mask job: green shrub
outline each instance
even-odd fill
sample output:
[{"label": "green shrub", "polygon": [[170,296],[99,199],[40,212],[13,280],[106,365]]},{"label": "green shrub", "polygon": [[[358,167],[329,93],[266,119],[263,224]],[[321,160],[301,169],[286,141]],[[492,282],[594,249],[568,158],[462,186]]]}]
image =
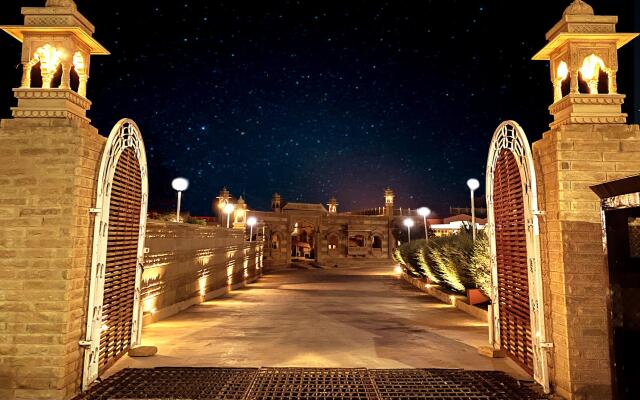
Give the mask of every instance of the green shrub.
[{"label": "green shrub", "polygon": [[412,275],[418,277],[425,278],[426,276],[424,272],[418,263],[417,256],[420,247],[424,245],[425,240],[416,240],[409,243],[406,243],[398,247],[398,250],[406,268]]},{"label": "green shrub", "polygon": [[466,231],[461,231],[460,233],[449,237],[451,240],[444,245],[445,264],[446,268],[443,272],[443,279],[449,288],[455,291],[464,293],[465,289],[474,287],[474,283],[470,271],[471,260],[473,253],[473,239],[471,234]]},{"label": "green shrub", "polygon": [[434,283],[441,283],[442,277],[438,268],[430,253],[430,248],[434,242],[433,239],[432,241],[419,248],[416,258],[421,270],[424,272],[424,276]]},{"label": "green shrub", "polygon": [[455,292],[464,293],[466,289],[478,287],[486,294],[490,291],[490,280],[491,282],[487,237],[482,233],[478,232],[478,239],[474,245],[471,229],[462,229],[460,233],[451,236],[430,238],[429,242],[422,240],[417,240],[403,244],[396,249],[393,255],[394,260],[402,265],[409,274],[416,277],[427,278],[431,281],[439,284],[445,288]]},{"label": "green shrub", "polygon": [[490,252],[490,247],[487,235],[483,232],[478,232],[470,265],[470,271],[476,287],[480,289],[486,296],[490,297],[491,291],[491,275]]}]

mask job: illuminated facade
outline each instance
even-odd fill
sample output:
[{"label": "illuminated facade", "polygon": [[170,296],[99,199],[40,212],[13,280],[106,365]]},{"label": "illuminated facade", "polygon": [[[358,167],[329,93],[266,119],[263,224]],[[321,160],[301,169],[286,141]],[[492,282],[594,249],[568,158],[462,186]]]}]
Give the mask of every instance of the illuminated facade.
[{"label": "illuminated facade", "polygon": [[[265,248],[265,258],[277,264],[300,260],[314,260],[322,263],[343,262],[347,260],[380,259],[389,259],[395,246],[392,231],[394,223],[393,203],[394,195],[390,188],[385,193],[385,206],[376,209],[356,212],[338,212],[339,202],[334,198],[330,199],[326,207],[320,204],[284,202],[280,194],[276,193],[272,196],[271,211],[248,211],[243,201],[241,207],[238,199],[233,221],[239,221],[250,216],[256,217],[258,222],[255,230],[258,241],[263,239],[268,242]],[[234,201],[228,190],[224,188],[214,203],[213,210],[222,210],[225,204]],[[244,224],[234,224],[234,228],[245,229]],[[226,218],[225,214],[218,213],[219,218]]]}]

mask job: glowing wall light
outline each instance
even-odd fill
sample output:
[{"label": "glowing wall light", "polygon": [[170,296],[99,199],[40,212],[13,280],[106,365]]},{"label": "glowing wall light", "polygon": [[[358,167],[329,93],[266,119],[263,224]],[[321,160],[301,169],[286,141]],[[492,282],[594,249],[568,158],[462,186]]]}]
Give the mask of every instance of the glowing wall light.
[{"label": "glowing wall light", "polygon": [[48,44],[45,45],[37,49],[34,54],[34,59],[40,62],[40,67],[43,85],[42,87],[50,90],[52,81],[63,56],[63,52]]},{"label": "glowing wall light", "polygon": [[600,69],[604,70],[605,66],[603,60],[599,57],[593,54],[587,57],[586,57],[580,70],[582,77],[588,85],[590,94],[598,94],[598,84]]}]

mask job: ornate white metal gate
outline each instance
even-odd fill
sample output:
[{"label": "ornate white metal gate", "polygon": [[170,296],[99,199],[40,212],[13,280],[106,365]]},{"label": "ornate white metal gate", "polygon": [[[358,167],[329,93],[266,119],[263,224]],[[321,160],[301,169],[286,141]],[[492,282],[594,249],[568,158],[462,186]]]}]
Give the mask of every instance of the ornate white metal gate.
[{"label": "ornate white metal gate", "polygon": [[533,374],[535,380],[542,385],[545,391],[549,393],[549,382],[546,349],[551,345],[546,341],[542,273],[540,263],[539,230],[536,179],[533,160],[529,144],[523,129],[515,121],[505,121],[495,131],[490,148],[486,172],[486,191],[488,211],[488,232],[491,251],[492,285],[492,312],[493,320],[490,324],[490,337],[494,348],[505,350],[508,355]]},{"label": "ornate white metal gate", "polygon": [[122,119],[114,126],[107,140],[99,171],[96,206],[91,212],[95,214],[90,286],[85,340],[80,343],[85,348],[83,378],[83,389],[87,389],[100,373],[119,358],[131,346],[139,343],[141,317],[139,304],[141,275],[142,275],[148,191],[146,155],[143,141],[137,126],[132,120]]}]

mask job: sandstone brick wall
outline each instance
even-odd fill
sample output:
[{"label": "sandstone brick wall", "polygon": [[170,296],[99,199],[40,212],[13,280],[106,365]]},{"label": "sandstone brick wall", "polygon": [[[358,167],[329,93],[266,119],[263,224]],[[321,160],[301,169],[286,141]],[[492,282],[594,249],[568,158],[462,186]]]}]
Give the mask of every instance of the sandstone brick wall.
[{"label": "sandstone brick wall", "polygon": [[256,280],[261,275],[262,259],[262,242],[245,242],[242,231],[232,229],[155,221],[148,221],[145,246],[150,250],[145,256],[145,264],[142,286],[142,305],[145,323],[153,322],[173,314],[192,305],[223,294],[246,283]]},{"label": "sandstone brick wall", "polygon": [[91,125],[59,119],[40,119],[36,120],[2,120],[0,127],[0,399],[62,399],[71,397],[80,385],[82,354],[78,342],[84,334],[88,275],[90,259],[92,220],[88,209],[94,206],[98,165],[105,139]]},{"label": "sandstone brick wall", "polygon": [[590,186],[636,174],[640,171],[640,129],[638,125],[607,124],[581,125],[564,125],[545,133],[543,139],[533,144],[539,193],[539,208],[547,213],[541,220],[541,252],[544,277],[547,326],[554,345],[552,357],[552,382],[560,394],[573,399],[611,399],[611,384],[607,306],[608,286],[608,269],[602,245],[602,230],[599,199],[591,190]]}]

